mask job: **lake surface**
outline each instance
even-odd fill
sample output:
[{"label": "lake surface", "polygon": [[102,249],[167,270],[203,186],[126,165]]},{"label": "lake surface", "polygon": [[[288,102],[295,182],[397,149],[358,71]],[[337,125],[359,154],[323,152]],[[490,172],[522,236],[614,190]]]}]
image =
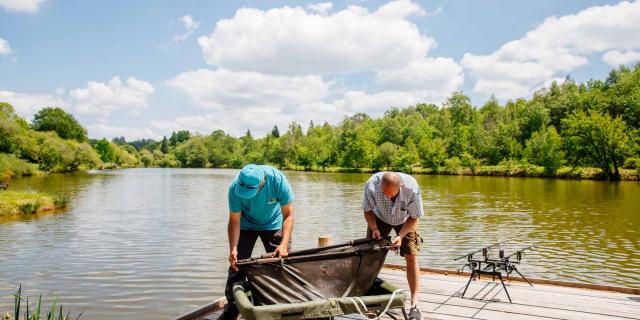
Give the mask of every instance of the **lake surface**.
[{"label": "lake surface", "polygon": [[[70,208],[66,212],[0,223],[0,312],[9,312],[15,290],[20,283],[29,296],[60,296],[63,304],[76,312],[85,311],[82,318],[99,320],[116,318],[147,319],[170,318],[222,296],[226,277],[228,249],[226,227],[228,212],[226,198],[228,186],[238,171],[211,169],[130,169],[117,171],[92,172],[17,179],[12,184],[12,189],[29,189],[70,196]],[[537,249],[528,253],[520,269],[526,276],[618,285],[640,288],[640,183],[453,176],[415,176],[422,187],[425,215],[421,221],[420,232],[425,241],[420,257],[421,266],[457,269],[463,264],[452,260],[470,250],[510,238],[505,251],[537,243]],[[295,211],[294,249],[314,247],[319,235],[332,234],[335,242],[362,237],[366,228],[361,209],[363,185],[369,174],[345,174],[286,172],[296,194]],[[391,253],[386,261],[403,262],[400,258]],[[258,245],[254,254],[264,252]]]}]

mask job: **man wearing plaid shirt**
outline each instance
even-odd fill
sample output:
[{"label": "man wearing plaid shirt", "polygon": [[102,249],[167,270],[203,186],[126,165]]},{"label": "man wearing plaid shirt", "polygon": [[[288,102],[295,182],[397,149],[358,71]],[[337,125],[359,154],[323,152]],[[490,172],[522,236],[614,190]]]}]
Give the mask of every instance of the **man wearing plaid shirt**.
[{"label": "man wearing plaid shirt", "polygon": [[420,275],[417,255],[421,247],[422,239],[417,232],[419,218],[424,215],[422,204],[420,187],[414,178],[406,174],[393,172],[380,172],[373,175],[366,183],[364,193],[363,208],[366,221],[368,225],[367,238],[379,238],[389,235],[393,228],[397,234],[393,241],[393,245],[400,248],[400,253],[405,259],[407,267],[407,277],[411,295],[411,306],[408,319],[422,319],[421,313],[417,307]]}]

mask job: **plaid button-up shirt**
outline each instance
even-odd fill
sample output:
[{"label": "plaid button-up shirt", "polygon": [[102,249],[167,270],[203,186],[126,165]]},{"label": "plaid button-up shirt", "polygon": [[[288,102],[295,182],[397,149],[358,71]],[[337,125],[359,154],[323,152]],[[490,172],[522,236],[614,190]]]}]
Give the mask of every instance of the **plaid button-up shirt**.
[{"label": "plaid button-up shirt", "polygon": [[396,197],[395,203],[386,197],[383,192],[381,186],[383,172],[378,172],[371,177],[366,183],[364,193],[363,208],[364,212],[373,211],[378,218],[387,223],[394,226],[401,225],[410,217],[418,219],[424,215],[422,204],[420,187],[415,179],[408,174],[398,173],[402,180],[399,194]]}]

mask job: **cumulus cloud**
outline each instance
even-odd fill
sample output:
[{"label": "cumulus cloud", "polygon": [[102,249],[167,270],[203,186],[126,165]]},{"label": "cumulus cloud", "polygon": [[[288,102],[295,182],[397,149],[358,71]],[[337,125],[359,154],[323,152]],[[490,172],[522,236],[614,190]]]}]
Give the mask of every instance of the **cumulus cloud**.
[{"label": "cumulus cloud", "polygon": [[[453,59],[428,56],[429,50],[436,45],[435,40],[423,34],[409,18],[428,16],[428,12],[417,3],[406,0],[388,2],[373,11],[361,6],[351,6],[333,13],[333,4],[329,2],[306,5],[307,9],[300,7],[286,7],[263,10],[248,8],[239,9],[232,18],[219,21],[211,34],[198,39],[206,62],[215,67],[185,72],[166,82],[168,86],[183,92],[195,105],[211,110],[204,114],[157,121],[150,123],[155,129],[169,131],[187,127],[203,134],[220,127],[233,134],[242,134],[247,128],[256,134],[267,132],[274,124],[285,128],[292,120],[305,124],[311,121],[337,123],[346,115],[362,112],[378,117],[391,106],[402,107],[422,102],[441,102],[464,82],[463,70]],[[349,88],[336,79],[350,76],[361,71],[371,75],[371,86],[366,91]]]},{"label": "cumulus cloud", "polygon": [[[118,110],[134,114],[148,107],[148,97],[156,90],[150,83],[131,77],[124,80],[117,76],[107,82],[89,81],[85,87],[59,91],[59,97],[67,96],[69,106],[78,114],[94,114],[102,117],[100,122],[87,126],[91,137],[125,136],[130,139],[160,136],[156,134],[182,129],[206,133],[218,128],[239,135],[249,128],[256,134],[265,134],[274,124],[284,129],[292,120],[305,124],[309,121],[337,123],[346,115],[363,112],[376,117],[392,106],[406,106],[421,102],[440,102],[463,83],[462,69],[453,59],[428,56],[430,49],[437,45],[435,40],[423,33],[411,19],[428,17],[429,13],[415,1],[396,0],[372,9],[354,5],[337,11],[331,2],[310,4],[305,7],[284,7],[267,10],[241,8],[229,19],[219,20],[209,35],[198,39],[205,61],[212,67],[183,72],[165,82],[167,86],[185,94],[193,104],[204,109],[203,114],[152,121],[140,127],[115,126],[106,118]],[[173,36],[176,42],[185,41],[202,25],[191,16],[185,15],[179,19],[184,32]],[[372,78],[367,90],[348,88],[338,80],[363,72]]]},{"label": "cumulus cloud", "polygon": [[108,125],[103,123],[100,123],[87,126],[88,136],[92,138],[102,138],[104,137],[110,139],[117,137],[124,137],[128,140],[146,139],[150,138],[155,139],[160,139],[163,137],[149,128],[145,127],[113,126]]},{"label": "cumulus cloud", "polygon": [[274,104],[252,105],[237,107],[226,106],[201,115],[186,116],[172,119],[154,121],[150,122],[152,127],[163,132],[168,132],[187,129],[196,132],[207,134],[216,129],[222,129],[233,135],[239,135],[244,134],[245,130],[250,129],[254,135],[265,135],[275,124],[282,129],[287,127],[293,120],[306,126],[311,120],[318,124],[326,122],[337,124],[346,116],[360,112],[364,112],[373,117],[380,116],[391,107],[403,107],[423,102],[437,102],[433,99],[441,99],[441,93],[428,91],[414,91],[410,92],[396,91],[384,91],[373,93],[354,90],[348,90],[339,94],[335,97],[312,101],[296,105],[289,108]]},{"label": "cumulus cloud", "polygon": [[34,13],[38,11],[40,6],[45,0],[0,0],[0,7],[4,7],[6,11],[19,12]]},{"label": "cumulus cloud", "polygon": [[322,15],[326,14],[332,9],[333,5],[331,2],[325,2],[323,3],[309,4],[308,7],[310,10]]},{"label": "cumulus cloud", "polygon": [[[477,81],[474,87],[474,92],[484,95],[494,94],[499,98],[508,99],[530,94],[536,88],[551,78],[564,75],[568,72],[589,63],[588,56],[593,53],[614,50],[631,50],[640,48],[640,39],[637,35],[640,28],[640,1],[634,2],[621,2],[617,4],[591,7],[574,14],[559,17],[553,16],[546,19],[522,38],[505,44],[498,50],[488,55],[465,54],[461,63]],[[611,61],[620,57],[612,53],[607,57]]]},{"label": "cumulus cloud", "polygon": [[6,56],[12,53],[12,50],[9,45],[8,41],[4,40],[5,39],[0,38],[0,56]]},{"label": "cumulus cloud", "polygon": [[195,104],[207,108],[238,107],[277,106],[296,105],[320,99],[326,95],[330,88],[331,84],[323,81],[321,77],[313,75],[305,76],[291,76],[267,75],[255,72],[241,71],[237,72],[224,69],[211,70],[207,69],[199,69],[197,70],[183,73],[168,82],[170,86],[179,89],[188,95]]},{"label": "cumulus cloud", "polygon": [[399,0],[397,1],[391,1],[388,3],[381,6],[374,14],[375,16],[386,19],[397,20],[402,20],[412,15],[423,16],[427,14],[426,10],[418,4],[408,0]]},{"label": "cumulus cloud", "polygon": [[26,119],[30,120],[36,112],[45,107],[59,107],[64,109],[68,109],[69,103],[62,97],[58,95],[48,94],[20,93],[9,91],[4,91],[0,90],[0,101],[9,103],[13,105],[17,114]]},{"label": "cumulus cloud", "polygon": [[106,83],[93,81],[89,81],[86,88],[81,88],[70,91],[70,95],[75,103],[75,109],[78,113],[85,114],[94,114],[106,117],[116,110],[127,110],[132,114],[136,114],[147,107],[147,96],[155,92],[153,87],[150,83],[139,80],[134,77],[127,78],[125,84],[121,81],[120,77],[116,76]]},{"label": "cumulus cloud", "polygon": [[440,95],[447,95],[458,88],[464,81],[463,69],[452,59],[448,58],[426,58],[409,62],[406,67],[382,71],[376,75],[376,80],[382,87],[398,90],[422,90],[427,89],[440,92]]},{"label": "cumulus cloud", "polygon": [[625,65],[631,63],[640,62],[640,51],[631,51],[621,52],[617,50],[612,50],[605,53],[602,58],[605,62],[614,67],[618,67],[620,65]]},{"label": "cumulus cloud", "polygon": [[194,20],[191,16],[192,15],[186,15],[182,17],[181,16],[180,21],[185,29],[184,33],[174,36],[174,40],[177,42],[181,42],[186,40],[192,33],[200,27],[201,23],[197,21]]},{"label": "cumulus cloud", "polygon": [[321,14],[314,10],[307,11],[301,7],[288,7],[276,8],[264,11],[252,8],[240,8],[231,19],[224,19],[217,22],[215,29],[209,36],[200,37],[198,41],[202,49],[206,62],[226,69],[252,71],[264,73],[297,75],[387,70],[404,67],[408,62],[423,59],[435,44],[434,39],[421,34],[417,26],[406,18],[426,13],[423,8],[411,1],[401,0],[388,3],[371,12],[366,8],[359,6],[352,6],[331,14]]},{"label": "cumulus cloud", "polygon": [[273,125],[277,125],[282,129],[294,119],[291,115],[283,114],[281,109],[277,107],[248,107],[250,108],[238,109],[231,108],[222,112],[215,112],[199,115],[178,117],[170,120],[156,121],[150,122],[151,126],[164,132],[187,129],[193,132],[198,132],[204,134],[209,134],[214,130],[221,129],[230,134],[237,136],[243,134],[249,128],[255,135],[262,135],[272,128]]}]

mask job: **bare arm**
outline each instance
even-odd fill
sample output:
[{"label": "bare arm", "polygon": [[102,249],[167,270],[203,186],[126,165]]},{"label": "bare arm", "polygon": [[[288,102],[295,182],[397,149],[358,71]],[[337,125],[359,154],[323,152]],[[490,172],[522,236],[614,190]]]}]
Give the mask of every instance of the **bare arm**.
[{"label": "bare arm", "polygon": [[372,211],[365,211],[364,214],[365,219],[367,223],[369,229],[373,231],[377,230],[377,226],[375,213]]},{"label": "bare arm", "polygon": [[294,213],[292,204],[291,203],[281,207],[283,217],[282,234],[282,240],[280,245],[275,250],[273,255],[286,256],[288,255],[288,245],[291,238],[292,231],[294,222]]},{"label": "bare arm", "polygon": [[229,261],[233,270],[237,271],[237,248],[239,240],[240,234],[240,220],[241,214],[238,212],[230,212],[228,224],[228,234],[229,246],[230,250]]},{"label": "bare arm", "polygon": [[364,214],[368,227],[371,231],[372,232],[371,234],[372,238],[376,239],[380,239],[381,235],[377,225],[375,213],[372,211],[366,211]]}]

